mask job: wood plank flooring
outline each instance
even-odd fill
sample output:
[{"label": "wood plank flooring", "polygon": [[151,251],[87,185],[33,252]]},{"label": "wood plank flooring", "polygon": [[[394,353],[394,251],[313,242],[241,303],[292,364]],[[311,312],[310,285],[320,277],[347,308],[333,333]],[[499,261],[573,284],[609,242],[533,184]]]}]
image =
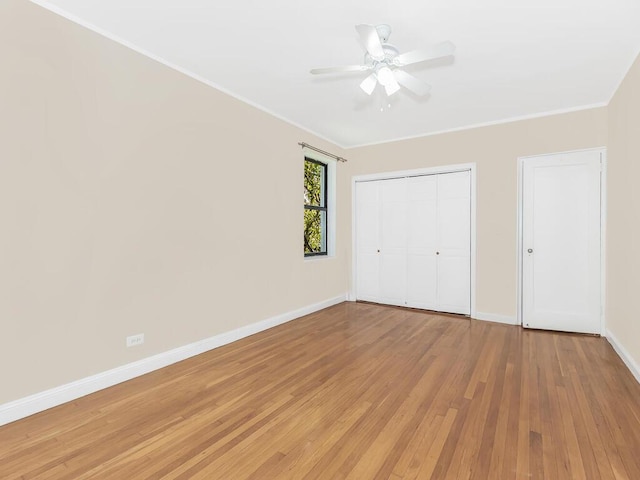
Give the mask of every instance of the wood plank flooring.
[{"label": "wood plank flooring", "polygon": [[113,479],[228,479],[360,479],[640,479],[640,388],[604,338],[524,330],[515,327],[417,311],[365,304],[344,303],[103,391],[0,428],[0,479]]}]

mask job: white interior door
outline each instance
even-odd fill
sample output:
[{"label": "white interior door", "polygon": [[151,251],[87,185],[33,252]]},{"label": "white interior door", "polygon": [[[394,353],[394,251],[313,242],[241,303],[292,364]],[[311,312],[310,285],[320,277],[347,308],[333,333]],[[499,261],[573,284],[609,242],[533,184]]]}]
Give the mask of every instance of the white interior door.
[{"label": "white interior door", "polygon": [[586,151],[523,159],[522,218],[522,317],[524,327],[586,333],[601,333],[601,150]]},{"label": "white interior door", "polygon": [[438,236],[437,261],[438,311],[470,315],[471,277],[471,213],[470,190],[470,171],[464,171],[438,175],[438,189],[437,227]]}]

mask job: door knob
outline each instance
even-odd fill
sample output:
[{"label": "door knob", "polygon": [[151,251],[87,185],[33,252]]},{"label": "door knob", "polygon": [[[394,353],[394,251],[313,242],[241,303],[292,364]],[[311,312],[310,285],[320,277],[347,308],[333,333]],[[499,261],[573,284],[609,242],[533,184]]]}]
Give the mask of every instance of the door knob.
[{"label": "door knob", "polygon": [[533,253],[533,249],[530,248],[526,251],[529,253]]}]

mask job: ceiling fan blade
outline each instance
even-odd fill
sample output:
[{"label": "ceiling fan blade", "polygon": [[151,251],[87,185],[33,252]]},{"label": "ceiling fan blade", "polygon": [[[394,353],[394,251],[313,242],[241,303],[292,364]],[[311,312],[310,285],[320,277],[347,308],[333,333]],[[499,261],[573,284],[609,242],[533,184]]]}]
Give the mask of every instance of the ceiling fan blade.
[{"label": "ceiling fan blade", "polygon": [[360,85],[360,87],[367,95],[371,95],[375,88],[377,84],[377,78],[375,73],[373,73],[367,77],[363,81]]},{"label": "ceiling fan blade", "polygon": [[399,91],[401,87],[394,77],[392,76],[390,80],[388,80],[384,87],[388,97]]},{"label": "ceiling fan blade", "polygon": [[393,63],[398,66],[403,66],[416,63],[435,59],[452,55],[455,53],[455,46],[451,41],[446,41],[425,49],[415,50],[397,56],[393,59]]},{"label": "ceiling fan blade", "polygon": [[421,96],[427,95],[431,88],[431,86],[419,79],[409,74],[404,71],[396,68],[393,72],[395,78],[399,84],[416,95]]},{"label": "ceiling fan blade", "polygon": [[318,68],[310,70],[310,74],[325,74],[334,73],[355,72],[359,72],[363,71],[370,70],[370,67],[365,65],[351,65],[347,66],[334,67],[322,68]]},{"label": "ceiling fan blade", "polygon": [[367,51],[372,58],[379,61],[384,59],[385,55],[382,46],[378,32],[375,26],[364,24],[360,24],[355,27]]}]

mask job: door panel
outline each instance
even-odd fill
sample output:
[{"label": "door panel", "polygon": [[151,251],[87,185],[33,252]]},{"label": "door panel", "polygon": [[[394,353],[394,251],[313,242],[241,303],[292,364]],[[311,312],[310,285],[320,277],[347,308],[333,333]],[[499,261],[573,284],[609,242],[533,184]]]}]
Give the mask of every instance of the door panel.
[{"label": "door panel", "polygon": [[438,213],[437,217],[438,233],[438,274],[437,278],[438,292],[438,310],[454,313],[470,314],[470,295],[471,287],[470,282],[471,240],[470,177],[470,171],[438,175]]},{"label": "door panel", "polygon": [[380,302],[385,303],[404,306],[406,302],[407,275],[406,271],[407,231],[407,195],[406,178],[383,180],[380,185],[381,210],[380,231]]},{"label": "door panel", "polygon": [[440,248],[444,250],[457,251],[461,254],[469,255],[470,249],[470,225],[469,221],[470,217],[470,204],[468,196],[467,198],[460,198],[446,199],[439,201],[438,211],[439,241]]},{"label": "door panel", "polygon": [[388,253],[380,256],[380,291],[379,302],[392,305],[405,306],[406,302],[406,255],[403,253]]},{"label": "door panel", "polygon": [[438,311],[470,315],[470,283],[468,280],[470,277],[470,264],[468,256],[441,256],[438,260],[438,276],[437,280],[438,288]]},{"label": "door panel", "polygon": [[523,323],[525,327],[588,333],[600,333],[600,268],[600,151],[587,151],[525,159],[523,165],[523,240],[522,249]]},{"label": "door panel", "polygon": [[437,175],[438,179],[438,199],[441,200],[452,198],[470,198],[470,171],[466,171],[447,173]]},{"label": "door panel", "polygon": [[379,280],[380,275],[378,249],[379,245],[379,188],[376,182],[358,182],[356,186],[356,276],[356,298],[369,301],[377,301],[380,295]]},{"label": "door panel", "polygon": [[408,220],[407,257],[407,305],[412,307],[437,310],[437,263],[436,259],[437,241],[437,175],[431,175],[427,176],[413,177],[407,179],[408,197]]},{"label": "door panel", "polygon": [[436,310],[438,309],[437,291],[437,265],[435,255],[416,255],[415,253],[407,264],[407,306],[417,308]]},{"label": "door panel", "polygon": [[414,177],[407,179],[408,197],[408,214],[410,221],[408,225],[408,229],[407,248],[414,251],[430,250],[434,250],[437,244],[437,175],[430,175],[428,176]]}]

